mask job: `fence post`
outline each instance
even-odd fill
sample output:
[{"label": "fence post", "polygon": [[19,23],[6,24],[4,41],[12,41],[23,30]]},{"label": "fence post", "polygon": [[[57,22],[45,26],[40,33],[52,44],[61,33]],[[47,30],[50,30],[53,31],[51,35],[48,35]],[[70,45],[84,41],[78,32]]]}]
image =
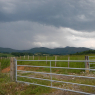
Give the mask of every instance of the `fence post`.
[{"label": "fence post", "polygon": [[55,56],[55,66],[56,68],[56,64],[57,56]]},{"label": "fence post", "polygon": [[34,54],[33,56],[33,61],[34,59]]},{"label": "fence post", "polygon": [[69,67],[69,63],[70,57],[68,55],[68,69]]},{"label": "fence post", "polygon": [[2,61],[2,56],[1,59]]},{"label": "fence post", "polygon": [[10,77],[11,81],[14,81],[15,83],[16,79],[16,59],[12,57],[11,56],[10,65]]},{"label": "fence post", "polygon": [[29,54],[28,56],[28,61],[29,59]]},{"label": "fence post", "polygon": [[46,65],[47,63],[47,55],[46,57]]},{"label": "fence post", "polygon": [[[85,62],[85,68],[88,69],[89,69],[89,62]],[[85,60],[89,60],[89,57],[87,56],[85,56]],[[89,73],[89,70],[85,70],[86,73]]]},{"label": "fence post", "polygon": [[52,74],[51,65],[51,60],[50,62],[50,72],[51,76],[50,74],[51,78],[51,88],[52,86],[52,76],[51,72]]},{"label": "fence post", "polygon": [[24,58],[25,60],[25,56],[24,54]]}]

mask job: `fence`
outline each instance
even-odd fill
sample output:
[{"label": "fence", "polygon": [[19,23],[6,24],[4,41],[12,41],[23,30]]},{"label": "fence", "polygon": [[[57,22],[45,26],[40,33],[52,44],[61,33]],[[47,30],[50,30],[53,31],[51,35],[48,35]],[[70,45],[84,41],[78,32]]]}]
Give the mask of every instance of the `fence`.
[{"label": "fence", "polygon": [[[32,84],[41,86],[53,88],[66,91],[74,92],[82,94],[91,95],[95,95],[95,93],[94,91],[93,94],[91,93],[81,91],[77,90],[62,88],[63,87],[58,87],[52,86],[55,84],[53,84],[54,82],[59,83],[62,85],[63,84],[71,85],[76,87],[77,86],[93,87],[94,89],[95,92],[95,89],[95,85],[86,84],[78,83],[70,82],[61,80],[61,81],[56,79],[55,81],[53,77],[56,76],[62,76],[64,77],[62,78],[71,77],[70,79],[72,80],[74,78],[82,78],[79,80],[84,79],[91,79],[89,80],[93,79],[95,82],[94,78],[95,79],[94,75],[93,77],[91,76],[92,77],[86,76],[73,75],[69,74],[60,74],[54,73],[53,74],[52,69],[65,69],[76,70],[95,71],[95,69],[91,69],[87,68],[83,67],[85,68],[78,68],[64,67],[56,66],[56,67],[52,65],[55,60],[21,60],[11,59],[11,74],[10,72],[11,76],[11,80],[15,80],[17,82],[21,82],[29,84]],[[44,69],[49,68],[50,70],[50,72],[39,72],[35,71],[19,70],[16,68],[20,67],[24,66],[22,67],[41,68],[46,68]],[[49,62],[49,66],[41,66],[31,65],[33,64],[29,65],[25,65],[21,64],[23,65],[18,65],[18,61],[19,63],[20,61],[23,62],[47,62],[45,61]],[[31,80],[35,79],[41,81],[39,80],[45,81],[49,81],[50,83],[50,85],[46,85],[35,83],[32,81],[32,83],[30,82],[24,81],[20,81],[19,78],[24,78],[31,79]],[[26,73],[24,74],[31,73],[36,74],[49,75],[50,77],[50,79],[46,78],[32,77],[34,76],[30,77],[32,76],[23,76],[18,74],[18,73],[22,73],[22,74]],[[89,62],[93,62],[91,63],[95,62],[95,61],[85,60],[69,60],[69,62],[82,62],[86,64],[88,64]],[[68,60],[56,60],[56,62],[67,62],[68,64]]]},{"label": "fence", "polygon": [[[95,68],[95,63],[89,63],[89,70],[91,68]],[[89,60],[94,60],[95,62],[95,56],[88,56],[88,60],[91,59]],[[92,66],[91,67],[91,65],[92,65]]]}]

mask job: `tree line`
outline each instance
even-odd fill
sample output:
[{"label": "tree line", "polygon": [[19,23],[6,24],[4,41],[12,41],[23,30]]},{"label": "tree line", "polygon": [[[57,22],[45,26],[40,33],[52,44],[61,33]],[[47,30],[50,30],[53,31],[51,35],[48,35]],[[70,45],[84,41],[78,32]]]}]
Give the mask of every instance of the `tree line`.
[{"label": "tree line", "polygon": [[25,56],[29,55],[30,56],[34,55],[31,53],[27,53],[15,52],[10,53],[15,56],[19,56],[18,57],[26,55]]},{"label": "tree line", "polygon": [[95,54],[95,50],[86,50],[88,51],[78,52],[73,55],[78,55],[89,54]]}]

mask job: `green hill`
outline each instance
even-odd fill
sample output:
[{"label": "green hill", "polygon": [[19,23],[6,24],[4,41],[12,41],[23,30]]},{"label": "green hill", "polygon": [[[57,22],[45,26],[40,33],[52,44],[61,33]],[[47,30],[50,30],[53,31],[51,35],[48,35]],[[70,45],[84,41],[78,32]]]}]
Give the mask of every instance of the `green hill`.
[{"label": "green hill", "polygon": [[44,53],[53,54],[57,54],[61,55],[64,54],[62,55],[73,54],[78,52],[82,52],[88,50],[93,50],[89,48],[79,47],[70,47],[60,48],[56,48],[52,49],[44,47],[33,48],[28,50],[17,50],[9,48],[1,48],[0,46],[0,52],[2,53],[6,52],[10,53],[15,52],[19,52],[26,53],[24,52],[29,53],[34,53],[32,54],[37,53]]}]

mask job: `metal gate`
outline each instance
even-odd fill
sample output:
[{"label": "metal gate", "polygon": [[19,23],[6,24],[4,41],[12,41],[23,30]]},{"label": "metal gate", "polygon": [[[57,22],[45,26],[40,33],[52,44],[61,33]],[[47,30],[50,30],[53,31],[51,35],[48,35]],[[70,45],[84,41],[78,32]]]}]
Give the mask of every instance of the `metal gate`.
[{"label": "metal gate", "polygon": [[[91,63],[90,61],[89,65],[89,69],[92,68],[90,69],[95,69],[95,62]],[[88,56],[89,58],[89,60],[95,61],[95,56]]]},{"label": "metal gate", "polygon": [[[95,82],[94,84],[92,83],[90,84],[86,83],[82,83],[81,80],[89,80],[91,82],[92,79],[92,82],[95,81],[95,69],[93,69],[85,68],[85,64],[83,63],[92,62],[90,63],[95,63],[95,61],[85,60],[57,60],[56,61],[58,65],[60,61],[60,64],[64,64],[69,61],[71,65],[72,63],[72,62],[76,64],[80,64],[82,61],[82,63],[84,66],[84,68],[78,67],[77,68],[75,67],[71,68],[73,67],[65,67],[59,66],[57,65],[56,67],[53,65],[55,61],[55,60],[16,60],[16,81],[18,82],[22,82],[24,83],[37,85],[47,87],[53,88],[66,91],[74,92],[82,94],[91,95],[95,95]],[[79,74],[71,74],[55,73],[51,70],[56,69],[61,70],[59,69],[66,70],[74,70],[78,71],[76,70],[82,70],[85,74],[85,70],[88,70],[93,72],[93,76],[89,76],[89,73],[87,76]],[[50,82],[50,85],[39,84],[35,82],[31,82],[33,83],[29,82],[20,80],[18,79],[21,78],[23,79],[24,78],[30,81],[30,79],[33,80],[39,80],[39,82],[41,81],[45,81]],[[78,85],[80,87],[84,87],[93,88],[94,90],[94,91],[90,93],[91,92],[86,92],[82,90],[82,91],[77,89]],[[48,72],[44,71],[43,72],[30,70],[32,67],[32,69],[36,68],[38,70],[40,68],[44,68],[44,70],[49,70]],[[49,78],[48,78],[35,77],[37,73],[38,75],[40,74],[44,76],[46,75],[48,77],[49,75]],[[47,63],[44,67],[41,63],[42,61],[43,63],[47,61],[48,62],[48,66]],[[72,83],[72,81],[74,78],[76,82],[77,79],[81,81],[79,82],[78,83],[73,81]],[[59,83],[60,85],[56,87],[54,84],[55,83]],[[58,79],[54,79],[54,76],[61,77]],[[39,62],[39,65],[34,64],[36,63]],[[18,68],[22,67],[25,69],[20,69]],[[27,74],[33,74],[30,76],[31,75],[27,76]],[[71,86],[73,87],[70,89],[68,89],[68,87],[72,87]],[[67,82],[66,79],[65,78],[68,77]],[[18,63],[21,61],[21,64]],[[62,78],[64,79],[63,80],[62,80],[60,79]],[[28,70],[26,69],[24,68],[28,68]],[[30,64],[27,65],[27,63],[28,63]],[[72,88],[74,88],[75,86],[75,89]],[[65,79],[65,81],[63,81],[64,80]],[[71,83],[70,81],[71,79]],[[26,62],[26,65],[25,63]],[[63,86],[64,85],[66,86]],[[70,86],[67,86],[68,85]]]}]

